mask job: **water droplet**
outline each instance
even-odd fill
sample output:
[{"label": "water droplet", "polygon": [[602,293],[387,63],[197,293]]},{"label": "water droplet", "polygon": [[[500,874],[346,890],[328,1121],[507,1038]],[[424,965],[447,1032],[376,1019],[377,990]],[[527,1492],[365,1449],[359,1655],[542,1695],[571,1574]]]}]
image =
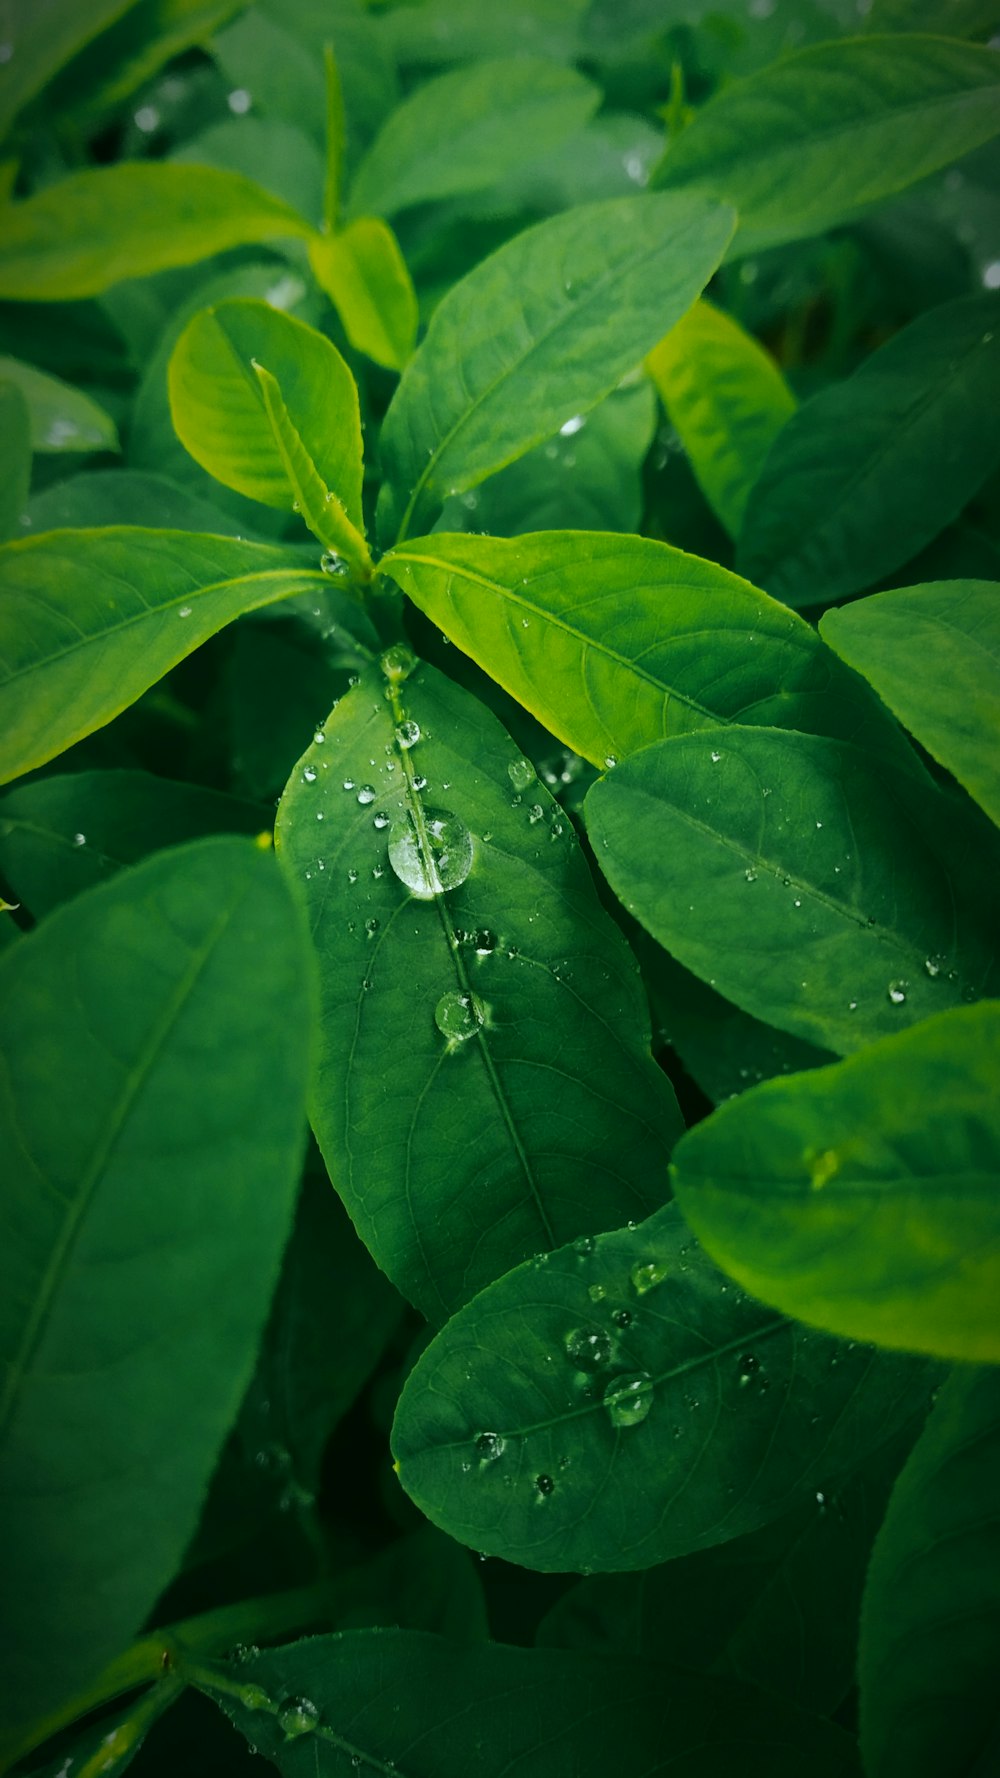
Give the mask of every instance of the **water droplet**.
[{"label": "water droplet", "polygon": [[653,1398],[653,1381],[647,1372],[641,1372],[615,1378],[608,1384],[603,1397],[603,1403],[609,1414],[613,1425],[620,1427],[634,1426],[643,1421],[649,1413]]},{"label": "water droplet", "polygon": [[[271,1706],[271,1701],[266,1691],[258,1685],[248,1684],[239,1688],[239,1698],[244,1707],[250,1710],[268,1710]],[[241,1648],[238,1657],[242,1662],[251,1658],[244,1644]]]},{"label": "water droplet", "polygon": [[313,742],[317,745],[324,744],[326,738],[324,730],[318,727],[314,733]]},{"label": "water droplet", "polygon": [[483,1002],[474,994],[463,995],[457,992],[449,992],[441,997],[435,1008],[434,1017],[437,1028],[448,1041],[448,1049],[454,1049],[475,1035],[486,1021],[487,1010]]},{"label": "water droplet", "polygon": [[493,953],[497,947],[498,940],[495,934],[489,929],[482,929],[473,934],[473,943],[476,955],[480,957],[484,957]]},{"label": "water droplet", "polygon": [[935,954],[926,958],[924,964],[925,971],[929,977],[934,978],[939,976],[946,962],[946,958],[939,954]]},{"label": "water droplet", "polygon": [[638,1262],[632,1267],[630,1275],[631,1283],[637,1294],[642,1296],[665,1280],[669,1274],[669,1264],[665,1261]]},{"label": "water droplet", "polygon": [[544,812],[541,804],[535,803],[529,807],[528,813],[529,823],[533,825],[540,821],[543,817]]},{"label": "water droplet", "polygon": [[553,1479],[548,1474],[540,1474],[535,1477],[535,1487],[540,1497],[547,1497],[553,1493],[555,1486]]},{"label": "water droplet", "polygon": [[591,1301],[595,1303],[601,1302],[604,1298],[606,1294],[605,1288],[602,1284],[595,1282],[588,1287],[588,1295]]},{"label": "water droplet", "polygon": [[427,809],[424,813],[421,833],[417,828],[412,814],[393,824],[389,842],[389,860],[400,881],[419,899],[428,899],[457,887],[468,877],[473,861],[473,840],[468,828],[448,811]]},{"label": "water droplet", "polygon": [[76,847],[83,847],[86,843],[86,838],[85,834],[81,832],[78,832],[73,835],[73,845]]},{"label": "water droplet", "polygon": [[716,750],[712,750],[710,756],[712,763],[719,763],[722,756],[721,752]]},{"label": "water droplet", "polygon": [[904,980],[897,980],[889,983],[887,991],[890,1002],[895,1005],[902,1005],[905,1001],[908,988],[908,983]]},{"label": "water droplet", "polygon": [[617,757],[613,755],[609,755],[605,757],[604,762],[605,769],[610,770],[615,769],[618,763]]},{"label": "water droplet", "polygon": [[576,1239],[573,1244],[574,1251],[577,1256],[583,1258],[590,1257],[595,1250],[595,1238],[591,1236],[583,1236]]},{"label": "water droplet", "polygon": [[355,789],[355,780],[348,778],[343,781],[343,788],[345,792],[349,792]]},{"label": "water droplet", "polygon": [[357,802],[363,806],[367,806],[374,802],[376,793],[374,787],[366,784],[361,786],[357,792]]},{"label": "water droplet", "polygon": [[227,105],[235,116],[245,115],[249,110],[252,103],[252,97],[249,91],[243,88],[235,88],[227,95]]},{"label": "water droplet", "polygon": [[389,816],[382,812],[378,812],[373,818],[373,825],[377,830],[381,831],[385,829],[389,826]]},{"label": "water droplet", "polygon": [[583,429],[586,423],[584,415],[575,415],[562,424],[559,429],[560,435],[564,437],[573,436]]},{"label": "water droplet", "polygon": [[358,881],[358,871],[352,867],[347,870],[348,882],[353,885]]},{"label": "water droplet", "polygon": [[312,783],[316,781],[318,775],[316,770],[313,766],[308,766],[303,769],[302,776],[303,781],[307,783]]},{"label": "water droplet", "polygon": [[323,811],[317,811],[316,816],[316,821],[321,821],[325,818]]},{"label": "water droplet", "polygon": [[320,562],[321,570],[326,574],[340,578],[346,577],[349,572],[348,564],[335,551],[325,551],[321,557]]},{"label": "water droplet", "polygon": [[627,1308],[620,1308],[612,1313],[612,1321],[619,1327],[623,1329],[631,1325],[633,1318],[632,1312]]},{"label": "water droplet", "polygon": [[288,1699],[281,1705],[278,1712],[278,1721],[285,1734],[286,1739],[293,1739],[310,1732],[316,1727],[319,1721],[319,1711],[316,1705],[306,1697]]},{"label": "water droplet", "polygon": [[758,873],[756,869],[752,867],[747,867],[744,873],[745,879],[748,883],[752,883],[758,881]]},{"label": "water droplet", "polygon": [[595,1372],[606,1367],[611,1361],[613,1348],[610,1336],[605,1331],[577,1328],[567,1335],[564,1341],[567,1357],[578,1369]]},{"label": "water droplet", "polygon": [[189,605],[185,605],[179,608],[178,613],[179,617],[186,618],[190,616],[192,612],[192,607]]},{"label": "water droplet", "polygon": [[739,1380],[741,1387],[747,1385],[760,1368],[760,1360],[753,1354],[747,1353],[740,1356],[738,1360]]},{"label": "water droplet", "polygon": [[381,670],[387,679],[394,682],[401,682],[411,675],[417,664],[416,657],[410,648],[403,644],[395,644],[384,652],[380,659]]},{"label": "water droplet", "polygon": [[526,757],[522,757],[510,763],[507,768],[509,778],[515,790],[521,792],[527,789],[535,779],[536,775],[534,765]]},{"label": "water droplet", "polygon": [[407,719],[398,724],[395,729],[395,737],[401,748],[408,749],[412,747],[419,741],[421,732],[419,726],[415,720]]},{"label": "water droplet", "polygon": [[505,1448],[505,1441],[502,1435],[488,1431],[480,1433],[475,1439],[474,1446],[477,1456],[484,1462],[493,1462],[501,1457]]},{"label": "water droplet", "polygon": [[374,917],[370,917],[364,922],[366,934],[369,938],[373,937],[377,931],[379,926],[379,920]]}]

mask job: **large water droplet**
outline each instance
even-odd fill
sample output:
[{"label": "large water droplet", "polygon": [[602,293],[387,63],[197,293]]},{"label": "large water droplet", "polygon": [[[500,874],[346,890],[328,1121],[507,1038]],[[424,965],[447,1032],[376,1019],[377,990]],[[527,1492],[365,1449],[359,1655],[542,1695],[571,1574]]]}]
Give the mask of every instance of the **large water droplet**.
[{"label": "large water droplet", "polygon": [[376,793],[374,787],[366,784],[361,786],[357,792],[357,800],[360,805],[367,806],[374,802]]},{"label": "large water droplet", "polygon": [[526,757],[522,757],[508,765],[508,775],[515,790],[521,792],[527,789],[535,779],[536,773],[533,764]]},{"label": "large water droplet", "polygon": [[505,1448],[505,1441],[502,1435],[491,1431],[479,1433],[474,1442],[474,1446],[477,1456],[484,1462],[493,1462],[501,1457]]},{"label": "large water droplet", "polygon": [[424,900],[457,887],[467,879],[473,860],[473,840],[468,828],[448,811],[426,809],[419,836],[412,813],[393,824],[389,842],[389,859],[395,873],[414,896]]},{"label": "large water droplet", "polygon": [[647,1372],[640,1372],[630,1375],[617,1377],[609,1383],[604,1393],[603,1402],[614,1425],[620,1427],[637,1425],[645,1419],[651,1408],[653,1396],[653,1381]]},{"label": "large water droplet", "polygon": [[631,1268],[630,1279],[633,1287],[638,1295],[643,1295],[664,1281],[669,1274],[669,1264],[665,1261],[638,1262]]},{"label": "large water droplet", "polygon": [[406,719],[398,724],[395,729],[395,738],[402,749],[408,749],[412,747],[419,741],[421,732],[418,723],[411,719]]},{"label": "large water droplet", "polygon": [[438,1029],[448,1041],[449,1048],[456,1047],[475,1035],[486,1020],[486,1007],[476,995],[451,992],[442,996],[435,1008],[434,1018]]},{"label": "large water droplet", "polygon": [[278,1713],[278,1721],[287,1739],[293,1739],[310,1732],[316,1727],[319,1721],[319,1709],[309,1698],[301,1697],[287,1700],[280,1706]]},{"label": "large water droplet", "polygon": [[395,644],[384,652],[379,660],[383,674],[392,682],[401,682],[411,675],[417,664],[417,660],[412,651],[404,644]]},{"label": "large water droplet", "polygon": [[611,1361],[613,1348],[610,1336],[605,1332],[580,1327],[567,1334],[564,1344],[567,1356],[577,1369],[594,1372],[606,1367]]}]

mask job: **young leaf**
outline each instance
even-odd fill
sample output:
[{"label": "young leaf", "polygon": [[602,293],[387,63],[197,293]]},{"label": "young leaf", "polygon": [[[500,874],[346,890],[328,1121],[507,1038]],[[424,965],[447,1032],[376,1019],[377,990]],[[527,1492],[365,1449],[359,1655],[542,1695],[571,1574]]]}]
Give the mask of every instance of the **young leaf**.
[{"label": "young leaf", "polygon": [[392,1434],[400,1482],[429,1518],[469,1546],[545,1572],[641,1569],[743,1535],[836,1486],[860,1460],[926,1404],[930,1373],[924,1362],[878,1353],[810,1332],[735,1290],[701,1250],[672,1203],[643,1224],[561,1248],[541,1264],[528,1262],[490,1286],[455,1316],[422,1355],[403,1388]]},{"label": "young leaf", "polygon": [[31,449],[47,453],[101,451],[118,451],[119,445],[116,428],[111,416],[85,393],[29,364],[0,355],[0,381],[18,385],[28,406],[31,434]]},{"label": "young leaf", "polygon": [[140,278],[171,267],[182,266],[244,244],[312,235],[311,226],[296,211],[244,177],[214,168],[146,161],[85,170],[74,174],[5,209],[3,217],[4,251],[0,266],[0,299],[62,301],[99,294],[122,280]]},{"label": "young leaf", "polygon": [[21,518],[28,500],[31,475],[31,418],[23,392],[17,385],[5,379],[0,379],[0,544],[19,531]]},{"label": "young leaf", "polygon": [[646,368],[689,457],[695,477],[713,511],[733,537],[739,532],[748,496],[759,475],[771,445],[798,405],[773,358],[729,315],[702,298],[659,344],[646,359]]},{"label": "young leaf", "polygon": [[489,1643],[465,1645],[419,1632],[391,1629],[314,1638],[258,1654],[238,1670],[199,1667],[195,1682],[223,1708],[247,1738],[289,1778],[338,1778],[363,1765],[379,1772],[424,1770],[439,1778],[501,1778],[515,1771],[518,1778],[606,1778],[638,1778],[661,1770],[667,1745],[672,1778],[724,1778],[735,1769],[749,1778],[861,1778],[853,1743],[844,1731],[746,1686],[730,1685],[650,1663]]},{"label": "young leaf", "polygon": [[385,481],[378,509],[382,539],[390,543],[432,523],[447,494],[465,491],[554,433],[569,417],[585,413],[609,393],[700,294],[722,256],[735,224],[731,210],[708,201],[669,194],[580,206],[526,230],[480,264],[443,298],[390,406],[381,438]]},{"label": "young leaf", "polygon": [[287,550],[194,534],[117,526],[101,530],[57,531],[6,545],[0,552],[0,783],[36,767],[111,720],[196,647],[244,612],[324,585],[324,576],[301,569]]},{"label": "young leaf", "polygon": [[94,0],[84,9],[77,0],[51,0],[43,9],[23,4],[5,10],[4,23],[8,52],[0,68],[0,139],[4,138],[18,113],[42,90],[51,77],[93,37],[126,13],[137,0]]},{"label": "young leaf", "polygon": [[985,581],[967,580],[895,589],[825,614],[820,627],[825,640],[854,668],[865,676],[897,716],[938,761],[950,770],[995,821],[1000,825],[1000,763],[996,755],[996,738],[1000,730],[1000,587]]},{"label": "young leaf", "polygon": [[2,1338],[7,1365],[0,1420],[3,1565],[8,1593],[0,1684],[6,1733],[32,1723],[92,1679],[137,1629],[174,1570],[192,1531],[214,1460],[247,1382],[293,1210],[300,1157],[313,1009],[305,935],[275,866],[245,841],[220,839],[171,850],[62,908],[2,958],[5,1153],[7,1157]]},{"label": "young leaf", "polygon": [[666,735],[734,721],[781,725],[843,737],[912,762],[912,752],[854,676],[844,673],[811,628],[781,605],[717,564],[649,539],[598,532],[550,532],[505,539],[439,533],[399,545],[383,558],[381,566],[440,628],[565,743],[597,765],[611,763]]},{"label": "young leaf", "polygon": [[1000,840],[976,812],[910,771],[883,760],[876,767],[861,749],[836,740],[777,730],[734,727],[667,740],[638,754],[591,788],[586,803],[588,830],[602,869],[627,907],[676,958],[749,1013],[841,1055],[962,1001],[996,991],[1000,983],[992,884],[1000,874]]},{"label": "young leaf", "polygon": [[655,181],[672,189],[691,190],[732,203],[740,216],[737,251],[746,253],[820,232],[866,206],[892,196],[991,139],[1000,128],[1000,72],[992,50],[933,36],[893,35],[820,43],[791,54],[722,90],[668,147]]},{"label": "young leaf", "polygon": [[680,1125],[673,1093],[649,1056],[645,1011],[634,961],[597,901],[571,825],[492,716],[477,701],[428,666],[411,673],[390,653],[389,680],[372,668],[342,701],[295,772],[282,800],[276,834],[280,859],[305,894],[321,965],[322,1047],[311,1119],[333,1181],[378,1264],[431,1321],[439,1322],[484,1284],[528,1255],[596,1226],[611,1226],[660,1202],[664,1157]]},{"label": "young leaf", "polygon": [[722,1266],[762,1299],[825,1329],[899,1348],[970,1361],[1000,1361],[1000,1217],[994,1182],[1000,1158],[1000,1124],[995,1087],[1000,1054],[1000,1004],[956,1008],[829,1068],[769,1083],[722,1107],[679,1146],[673,1171],[675,1189],[686,1218]]},{"label": "young leaf", "polygon": [[417,298],[397,240],[387,223],[377,218],[359,217],[334,234],[314,237],[310,245],[310,262],[318,283],[334,303],[350,344],[389,370],[402,370],[412,353],[418,325]]},{"label": "young leaf", "polygon": [[777,437],[748,502],[738,543],[740,569],[792,606],[815,605],[867,587],[911,558],[958,514],[1000,460],[1000,298],[986,294],[931,309],[867,359],[851,377],[828,387],[801,408]]},{"label": "young leaf", "polygon": [[391,216],[408,207],[491,186],[511,168],[552,148],[583,126],[601,101],[598,89],[575,70],[549,61],[522,56],[504,60],[485,60],[425,82],[392,111],[357,170],[350,193],[351,210]]},{"label": "young leaf", "polygon": [[966,1773],[988,1778],[998,1751],[995,1680],[1000,1621],[1000,1524],[995,1483],[1000,1456],[1000,1374],[994,1369],[960,1369],[946,1382],[922,1436],[898,1482],[873,1554],[862,1612],[860,1666],[862,1745],[870,1778],[957,1778]]}]

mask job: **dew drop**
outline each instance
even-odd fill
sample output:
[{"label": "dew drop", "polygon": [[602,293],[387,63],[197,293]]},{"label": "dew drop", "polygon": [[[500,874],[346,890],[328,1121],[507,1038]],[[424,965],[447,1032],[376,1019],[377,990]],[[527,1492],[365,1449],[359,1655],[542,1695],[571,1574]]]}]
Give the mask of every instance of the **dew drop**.
[{"label": "dew drop", "polygon": [[527,789],[535,779],[536,773],[533,765],[525,756],[509,763],[507,769],[509,778],[515,790],[521,792]]},{"label": "dew drop", "polygon": [[539,1496],[543,1498],[550,1496],[554,1492],[555,1484],[551,1476],[544,1474],[540,1474],[535,1477],[535,1487]]},{"label": "dew drop", "polygon": [[541,804],[535,803],[529,807],[528,813],[529,823],[533,825],[538,823],[543,817],[544,812]]},{"label": "dew drop", "polygon": [[631,1310],[624,1308],[620,1308],[612,1313],[611,1318],[615,1325],[623,1329],[631,1325],[633,1318]]},{"label": "dew drop", "polygon": [[606,1292],[604,1286],[598,1282],[594,1282],[588,1288],[588,1296],[592,1302],[598,1303],[604,1300]]},{"label": "dew drop", "polygon": [[417,664],[417,659],[411,649],[404,644],[395,644],[385,651],[380,658],[381,669],[386,678],[393,682],[402,682],[411,675]]},{"label": "dew drop", "polygon": [[491,1431],[486,1431],[477,1435],[474,1441],[474,1447],[477,1455],[482,1462],[493,1462],[501,1457],[505,1448],[505,1441],[502,1435]]},{"label": "dew drop", "polygon": [[642,1422],[649,1413],[653,1398],[653,1381],[647,1372],[641,1372],[630,1375],[617,1377],[608,1384],[603,1397],[603,1403],[609,1414],[612,1424],[617,1427],[633,1426]]},{"label": "dew drop", "polygon": [[319,1721],[319,1712],[317,1706],[306,1697],[289,1699],[280,1706],[278,1713],[278,1721],[285,1734],[286,1739],[293,1739],[310,1732],[316,1727]]},{"label": "dew drop", "polygon": [[889,983],[887,991],[890,1002],[895,1005],[900,1005],[905,1002],[908,988],[908,983],[904,980],[897,980]]},{"label": "dew drop", "polygon": [[377,830],[381,831],[385,829],[389,826],[389,816],[379,811],[373,818],[373,825]]},{"label": "dew drop", "polygon": [[642,1296],[665,1280],[669,1274],[669,1264],[664,1261],[637,1262],[631,1269],[630,1281],[637,1294]]},{"label": "dew drop", "polygon": [[610,1336],[605,1331],[577,1328],[567,1335],[564,1343],[567,1357],[579,1370],[595,1372],[606,1367],[611,1361],[613,1348]]},{"label": "dew drop", "polygon": [[76,847],[83,847],[86,843],[86,838],[85,834],[81,832],[78,832],[73,835],[73,845]]},{"label": "dew drop", "polygon": [[758,873],[756,869],[752,867],[747,867],[744,873],[745,879],[748,883],[752,883],[758,881]]},{"label": "dew drop", "polygon": [[370,917],[365,922],[365,931],[369,938],[373,938],[378,929],[379,925],[378,919],[374,917]]},{"label": "dew drop", "polygon": [[348,564],[335,551],[325,551],[321,557],[320,562],[321,570],[328,575],[340,578],[345,577],[349,572]]},{"label": "dew drop", "polygon": [[192,612],[192,607],[188,605],[179,607],[178,612],[179,617],[186,618],[190,616]]},{"label": "dew drop", "polygon": [[427,809],[423,815],[423,836],[419,836],[411,814],[393,824],[389,842],[389,859],[396,876],[418,899],[428,899],[457,887],[467,879],[473,860],[473,840],[468,828],[448,811]]},{"label": "dew drop", "polygon": [[739,1380],[741,1387],[746,1386],[760,1369],[760,1361],[753,1353],[745,1353],[738,1358]]},{"label": "dew drop", "polygon": [[591,1257],[595,1250],[595,1238],[591,1236],[583,1236],[576,1239],[573,1244],[574,1251],[577,1256],[583,1258]]},{"label": "dew drop", "polygon": [[924,968],[928,976],[932,978],[937,978],[941,973],[946,961],[945,957],[939,954],[935,954],[927,957],[924,963]]},{"label": "dew drop", "polygon": [[326,736],[324,730],[318,727],[314,733],[313,742],[318,745],[325,743]]},{"label": "dew drop", "polygon": [[720,763],[722,755],[720,751],[712,750],[710,756],[712,763]]},{"label": "dew drop", "polygon": [[496,950],[498,941],[496,936],[490,929],[482,929],[473,934],[473,943],[476,955],[480,957],[488,956]]},{"label": "dew drop", "polygon": [[610,770],[615,769],[618,763],[617,757],[613,755],[609,755],[605,757],[604,762],[605,769]]},{"label": "dew drop", "polygon": [[366,784],[361,786],[357,792],[357,802],[363,806],[368,806],[374,802],[376,793],[374,787]]},{"label": "dew drop", "polygon": [[447,1040],[449,1049],[454,1049],[475,1035],[485,1022],[488,1011],[483,1002],[475,995],[450,992],[441,997],[435,1008],[434,1017],[437,1028]]},{"label": "dew drop", "polygon": [[311,766],[308,766],[303,769],[302,776],[303,781],[307,783],[312,783],[316,781],[318,775],[315,768]]},{"label": "dew drop", "polygon": [[395,728],[395,737],[400,747],[405,750],[414,746],[420,739],[421,732],[418,723],[411,719],[406,719],[398,724]]}]

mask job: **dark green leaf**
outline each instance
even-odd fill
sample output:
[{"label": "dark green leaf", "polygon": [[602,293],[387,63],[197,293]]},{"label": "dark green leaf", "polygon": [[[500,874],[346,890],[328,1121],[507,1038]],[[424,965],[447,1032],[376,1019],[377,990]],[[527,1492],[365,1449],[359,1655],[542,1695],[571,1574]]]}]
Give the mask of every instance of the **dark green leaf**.
[{"label": "dark green leaf", "polygon": [[90,43],[62,70],[44,97],[47,111],[91,117],[122,103],[172,58],[193,47],[206,43],[216,29],[237,10],[242,0],[140,0],[132,3],[126,13]]},{"label": "dark green leaf", "polygon": [[717,1260],[742,1284],[786,1312],[842,1334],[955,1359],[1000,1361],[1000,1216],[996,1188],[1000,1141],[996,1080],[1000,1056],[1000,1004],[956,1008],[827,1069],[768,1083],[722,1108],[683,1140],[673,1170],[674,1185],[686,1217]]},{"label": "dark green leaf", "polygon": [[8,1364],[0,1425],[3,1563],[8,1591],[2,1663],[3,1721],[8,1734],[44,1715],[94,1676],[137,1629],[181,1557],[224,1434],[246,1385],[295,1201],[312,1020],[304,934],[273,864],[246,842],[223,838],[174,850],[81,897],[2,957],[6,1211],[2,1340]]},{"label": "dark green leaf", "polygon": [[671,739],[644,750],[591,788],[586,802],[588,828],[601,868],[630,912],[685,965],[750,1014],[841,1055],[1000,984],[992,885],[1000,874],[1000,849],[995,834],[976,812],[903,766],[878,763],[849,743],[788,732],[734,727]]},{"label": "dark green leaf", "polygon": [[315,238],[310,248],[310,259],[316,279],[335,305],[348,338],[354,347],[388,369],[401,370],[412,354],[418,323],[417,299],[400,247],[390,227],[379,218],[358,217],[334,234]]},{"label": "dark green leaf", "polygon": [[814,605],[858,591],[899,567],[955,518],[1000,460],[1000,299],[988,294],[933,308],[863,362],[851,378],[830,386],[803,406],[778,435],[747,504],[737,551],[742,570],[792,606]]},{"label": "dark green leaf", "polygon": [[206,639],[242,613],[313,588],[323,589],[324,576],[297,567],[287,551],[184,532],[156,531],[122,526],[93,531],[57,531],[4,546],[0,559],[0,783],[40,765],[107,722]]},{"label": "dark green leaf", "polygon": [[638,1569],[741,1536],[837,1486],[866,1453],[910,1419],[926,1401],[930,1372],[923,1362],[878,1353],[810,1332],[744,1295],[710,1263],[671,1203],[642,1225],[564,1247],[540,1263],[528,1262],[483,1291],[438,1334],[409,1376],[397,1410],[392,1442],[401,1482],[423,1511],[450,1534],[473,1547],[542,1571]]},{"label": "dark green leaf", "polygon": [[332,1178],[376,1261],[430,1320],[437,1321],[527,1254],[648,1210],[660,1200],[664,1158],[680,1124],[672,1092],[650,1058],[640,986],[633,960],[599,904],[569,821],[488,711],[429,666],[410,675],[389,656],[390,679],[372,668],[340,704],[300,763],[281,802],[277,833],[280,858],[305,893],[321,964],[323,1039],[311,1118]]},{"label": "dark green leaf", "polygon": [[994,1369],[959,1369],[945,1385],[923,1435],[897,1484],[873,1557],[863,1607],[860,1664],[862,1745],[871,1778],[990,1778],[1000,1750],[995,1682],[997,1648],[1000,1643],[1000,1518],[996,1482],[1000,1451],[1000,1374]]},{"label": "dark green leaf", "polygon": [[0,543],[19,531],[21,518],[28,499],[31,474],[31,419],[22,390],[8,380],[0,380]]},{"label": "dark green leaf", "polygon": [[554,433],[569,417],[585,413],[614,388],[699,294],[721,258],[733,230],[732,212],[725,206],[673,194],[582,206],[525,231],[469,273],[442,301],[391,405],[381,439],[385,480],[379,511],[380,532],[387,543],[432,522],[447,494],[465,491]]},{"label": "dark green leaf", "polygon": [[127,524],[157,529],[188,530],[219,536],[245,535],[235,516],[212,505],[161,475],[130,469],[110,469],[75,473],[34,494],[23,509],[30,523],[21,530],[39,533],[54,529],[88,529]]},{"label": "dark green leaf", "polygon": [[50,0],[48,5],[36,7],[24,1],[5,10],[4,33],[11,49],[0,68],[0,140],[6,135],[14,119],[24,106],[37,95],[56,72],[93,37],[124,15],[137,0],[93,0],[84,8],[75,0]]},{"label": "dark green leaf", "polygon": [[119,447],[116,427],[109,414],[85,393],[29,364],[0,355],[0,381],[17,384],[29,408],[32,450],[47,453],[101,451],[117,451]]},{"label": "dark green leaf", "polygon": [[961,580],[894,590],[826,614],[821,625],[824,637],[846,661],[870,681],[886,703],[937,760],[947,767],[993,818],[1000,824],[1000,764],[995,749],[1000,727],[1000,586],[985,581]]},{"label": "dark green leaf", "polygon": [[865,206],[892,196],[992,138],[1000,128],[1000,69],[991,50],[931,36],[894,35],[815,44],[724,88],[669,147],[657,175],[661,185],[697,191],[733,204],[741,217],[736,250],[746,253],[820,232]]}]

